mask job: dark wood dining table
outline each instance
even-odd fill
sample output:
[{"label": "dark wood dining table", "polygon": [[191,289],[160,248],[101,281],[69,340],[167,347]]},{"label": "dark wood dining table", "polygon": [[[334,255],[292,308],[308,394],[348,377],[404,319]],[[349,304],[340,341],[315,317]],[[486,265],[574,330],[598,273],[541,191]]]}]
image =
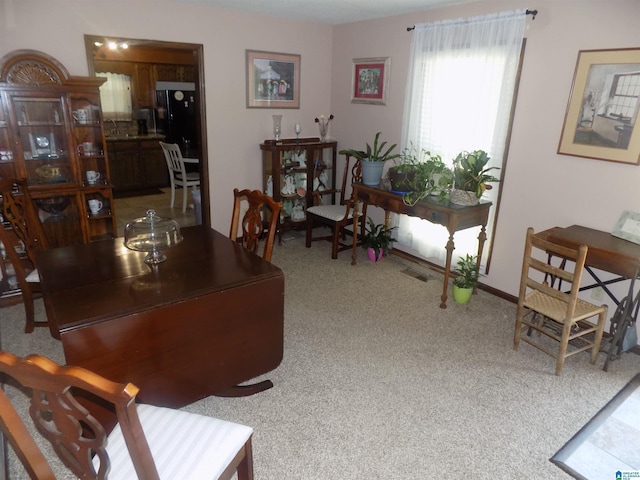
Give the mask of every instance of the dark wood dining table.
[{"label": "dark wood dining table", "polygon": [[283,358],[284,298],[284,276],[280,269],[210,228],[202,225],[182,229],[183,242],[163,252],[169,258],[153,268],[143,262],[145,254],[126,249],[121,238],[40,252],[37,258],[47,313],[53,334],[61,339],[67,364],[82,366],[117,382],[132,382],[140,388],[139,400],[161,406],[180,407],[210,395],[235,396],[252,394],[273,386],[269,380],[246,386],[237,385],[276,369]]}]

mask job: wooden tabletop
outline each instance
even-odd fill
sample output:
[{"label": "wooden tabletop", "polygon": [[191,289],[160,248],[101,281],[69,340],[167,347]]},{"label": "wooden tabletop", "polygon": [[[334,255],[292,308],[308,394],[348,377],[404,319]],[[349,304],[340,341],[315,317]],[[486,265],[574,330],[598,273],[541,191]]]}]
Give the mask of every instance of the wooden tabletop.
[{"label": "wooden tabletop", "polygon": [[205,226],[194,226],[181,229],[184,240],[177,246],[164,251],[168,259],[153,269],[143,262],[146,253],[131,251],[125,247],[122,238],[43,251],[38,254],[37,262],[47,303],[48,320],[56,323],[60,332],[70,329],[153,308],[281,275],[281,270],[236,244],[223,235]]},{"label": "wooden tabletop", "polygon": [[538,235],[546,236],[551,241],[571,247],[576,247],[582,244],[587,245],[588,251],[586,263],[592,267],[628,278],[632,278],[636,276],[640,267],[640,245],[614,236],[608,232],[601,231],[578,225],[574,225],[567,227],[556,227],[539,233]]}]

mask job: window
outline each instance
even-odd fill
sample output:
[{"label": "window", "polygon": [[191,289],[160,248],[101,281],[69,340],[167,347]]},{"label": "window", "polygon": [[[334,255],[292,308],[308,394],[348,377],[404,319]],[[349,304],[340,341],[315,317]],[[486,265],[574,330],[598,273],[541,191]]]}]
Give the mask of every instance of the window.
[{"label": "window", "polygon": [[129,76],[123,74],[107,73],[96,73],[96,76],[108,79],[100,88],[100,94],[104,120],[130,121],[132,118],[132,109],[131,80]]},{"label": "window", "polygon": [[[491,158],[490,166],[502,167],[511,120],[511,114],[522,50],[526,11],[506,12],[486,16],[416,25],[413,35],[403,127],[403,146],[413,145],[439,155],[450,164],[460,151],[486,150]],[[437,263],[443,263],[446,253],[444,248],[450,235],[445,228],[417,218],[400,216],[397,221],[399,227],[398,242],[416,250],[425,257]],[[455,233],[454,264],[457,257],[476,253],[479,227]],[[498,208],[500,182],[482,197],[494,203],[487,228],[486,249],[490,249],[494,222]]]}]

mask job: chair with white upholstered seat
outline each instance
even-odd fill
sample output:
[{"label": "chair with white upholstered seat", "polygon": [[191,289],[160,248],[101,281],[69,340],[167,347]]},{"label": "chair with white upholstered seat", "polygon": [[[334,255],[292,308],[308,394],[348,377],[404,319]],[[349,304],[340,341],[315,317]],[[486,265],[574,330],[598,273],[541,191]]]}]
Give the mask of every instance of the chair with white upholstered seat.
[{"label": "chair with white upholstered seat", "polygon": [[[39,432],[49,441],[64,464],[80,478],[103,479],[116,480],[142,479],[147,480],[170,480],[231,479],[237,471],[237,480],[251,480],[253,476],[251,437],[253,430],[249,427],[209,417],[172,409],[136,403],[137,387],[131,383],[123,384],[112,382],[84,368],[61,366],[43,356],[31,355],[22,359],[6,352],[0,352],[0,371],[31,390],[31,403],[29,413]],[[26,412],[21,416],[7,395],[0,389],[0,427],[32,479],[55,479],[51,468],[25,424]],[[79,401],[78,391],[84,391],[114,405],[118,423],[109,435],[87,408],[87,401]]]},{"label": "chair with white upholstered seat", "polygon": [[[20,179],[0,178],[0,193],[2,205],[1,212],[2,220],[10,224],[14,237],[0,225],[0,240],[15,271],[18,284],[22,294],[26,313],[26,320],[25,333],[31,333],[36,326],[51,327],[47,321],[35,321],[33,294],[40,291],[40,281],[36,264],[36,253],[40,250],[45,250],[49,248],[45,234],[28,190],[26,181]],[[16,251],[16,240],[20,241],[27,258],[21,259]],[[25,268],[25,263],[30,265]]]},{"label": "chair with white upholstered seat", "polygon": [[199,163],[199,159],[182,157],[182,154],[178,145],[161,142],[159,142],[164,154],[169,172],[171,191],[171,208],[174,208],[175,198],[175,192],[176,186],[181,186],[183,190],[183,199],[182,212],[185,213],[187,205],[187,193],[188,187],[195,187],[200,185],[200,175],[196,172],[186,172],[185,163]]},{"label": "chair with white upholstered seat", "polygon": [[[337,259],[338,252],[353,248],[351,243],[343,243],[346,238],[345,227],[353,224],[353,216],[356,203],[354,198],[346,196],[347,186],[353,183],[358,183],[362,181],[362,173],[360,160],[354,157],[355,163],[351,166],[351,156],[347,154],[345,158],[345,167],[342,182],[342,189],[331,189],[314,192],[314,205],[307,209],[306,247],[310,249],[312,241],[321,240],[328,240],[332,242],[332,259]],[[332,230],[332,234],[328,236],[313,237],[313,228],[319,225],[327,226]],[[339,193],[340,197],[338,204],[324,204],[322,200],[329,195]],[[361,216],[366,219],[366,204],[362,204]],[[360,239],[364,236],[365,222],[361,222],[361,228]]]}]

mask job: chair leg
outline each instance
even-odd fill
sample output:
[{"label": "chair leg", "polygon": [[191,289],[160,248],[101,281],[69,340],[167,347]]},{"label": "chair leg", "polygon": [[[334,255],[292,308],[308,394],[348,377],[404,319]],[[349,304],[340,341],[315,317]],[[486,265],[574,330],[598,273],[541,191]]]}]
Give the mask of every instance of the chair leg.
[{"label": "chair leg", "polygon": [[184,213],[186,212],[187,200],[187,195],[188,187],[185,185],[183,185],[183,198],[182,209],[182,213]]},{"label": "chair leg", "polygon": [[175,199],[175,185],[172,180],[171,185],[171,199],[170,208],[172,208],[174,207]]},{"label": "chair leg", "polygon": [[312,241],[313,225],[313,218],[310,214],[307,219],[306,229],[305,244],[306,248],[310,248],[311,246]]},{"label": "chair leg", "polygon": [[254,477],[253,472],[252,444],[250,439],[245,445],[245,455],[244,457],[238,466],[237,471],[238,480],[253,480]]},{"label": "chair leg", "polygon": [[30,288],[27,288],[22,291],[23,300],[25,309],[26,318],[25,333],[32,333],[35,328],[35,313],[33,297]]},{"label": "chair leg", "polygon": [[522,326],[522,322],[524,311],[524,307],[521,305],[519,305],[517,311],[515,328],[514,335],[513,345],[513,349],[517,351],[519,347],[520,338]]},{"label": "chair leg", "polygon": [[339,242],[340,228],[336,225],[334,228],[333,234],[332,245],[332,259],[337,259],[338,255]]},{"label": "chair leg", "polygon": [[604,326],[606,320],[607,314],[607,310],[600,313],[598,317],[598,327],[595,333],[594,344],[592,349],[591,360],[591,364],[595,364],[599,353],[603,334]]}]

